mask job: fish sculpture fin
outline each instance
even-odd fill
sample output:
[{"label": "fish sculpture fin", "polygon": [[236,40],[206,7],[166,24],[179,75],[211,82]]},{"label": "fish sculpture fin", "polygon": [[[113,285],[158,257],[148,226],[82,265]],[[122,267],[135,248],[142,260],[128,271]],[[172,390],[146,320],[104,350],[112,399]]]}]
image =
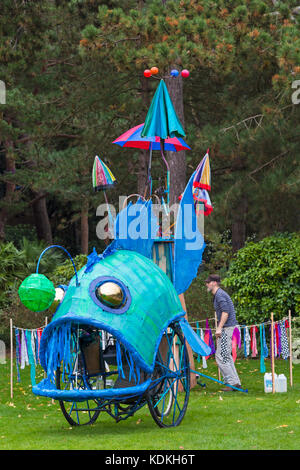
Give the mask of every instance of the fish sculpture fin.
[{"label": "fish sculpture fin", "polygon": [[120,249],[135,251],[152,260],[152,248],[154,241],[157,237],[158,225],[157,219],[153,212],[152,201],[145,201],[140,198],[135,204],[130,203],[117,215],[115,226],[114,240],[106,249],[102,255],[105,257]]},{"label": "fish sculpture fin", "polygon": [[197,277],[198,269],[202,261],[202,256],[206,245],[205,244],[203,236],[199,230],[198,225],[192,190],[194,173],[190,179],[183,194],[180,204],[177,217],[174,237],[175,241],[174,252],[173,275],[173,284],[178,294],[184,293],[192,283],[193,279]]},{"label": "fish sculpture fin", "polygon": [[195,353],[196,353],[202,356],[207,356],[211,354],[211,348],[197,335],[193,329],[185,319],[181,319],[179,323],[186,340]]}]

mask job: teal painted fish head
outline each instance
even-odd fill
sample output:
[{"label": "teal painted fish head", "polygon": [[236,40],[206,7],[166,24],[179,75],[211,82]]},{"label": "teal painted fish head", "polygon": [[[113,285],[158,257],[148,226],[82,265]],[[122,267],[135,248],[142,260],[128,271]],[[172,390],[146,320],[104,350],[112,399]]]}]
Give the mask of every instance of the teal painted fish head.
[{"label": "teal painted fish head", "polygon": [[169,324],[176,319],[182,318],[184,314],[179,298],[171,282],[164,272],[151,260],[140,254],[129,250],[117,250],[108,256],[104,257],[93,254],[86,265],[71,280],[52,320],[44,331],[41,346],[41,363],[47,370],[47,345],[53,332],[64,325],[68,324],[89,326],[108,333],[112,336],[129,351],[137,365],[144,371],[149,372],[153,370],[156,351],[163,333]]}]

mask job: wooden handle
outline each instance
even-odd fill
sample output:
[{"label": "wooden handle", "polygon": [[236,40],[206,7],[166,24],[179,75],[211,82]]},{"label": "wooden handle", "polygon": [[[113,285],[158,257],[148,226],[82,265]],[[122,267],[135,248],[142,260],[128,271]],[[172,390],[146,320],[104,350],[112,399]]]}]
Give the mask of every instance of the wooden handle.
[{"label": "wooden handle", "polygon": [[10,321],[10,342],[11,360],[10,379],[10,386],[11,384],[10,392],[11,400],[13,397],[13,322],[11,318]]},{"label": "wooden handle", "polygon": [[293,359],[292,354],[292,329],[291,314],[291,310],[289,310],[289,334],[290,352],[290,384],[291,388],[293,386],[293,382],[292,359]]}]

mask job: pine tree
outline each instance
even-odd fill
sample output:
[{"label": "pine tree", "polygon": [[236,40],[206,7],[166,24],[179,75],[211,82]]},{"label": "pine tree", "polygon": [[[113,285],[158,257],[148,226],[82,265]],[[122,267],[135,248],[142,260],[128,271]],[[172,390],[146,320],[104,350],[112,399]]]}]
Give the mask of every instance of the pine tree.
[{"label": "pine tree", "polygon": [[[270,4],[259,0],[254,1],[238,0],[234,2],[203,2],[183,0],[162,2],[156,0],[139,3],[140,9],[135,2],[120,2],[113,9],[101,4],[97,20],[101,26],[89,25],[83,30],[81,46],[88,54],[93,53],[110,62],[116,71],[123,74],[130,83],[136,83],[137,77],[141,77],[144,69],[156,64],[163,74],[169,74],[171,66],[190,69],[191,75],[184,84],[185,126],[193,152],[187,155],[188,174],[194,169],[208,146],[210,150],[213,179],[213,194],[215,201],[215,211],[208,223],[210,229],[223,230],[229,226],[232,230],[233,244],[235,250],[244,244],[247,233],[257,232],[262,237],[266,232],[287,227],[294,230],[293,216],[283,222],[281,196],[289,201],[289,209],[292,215],[296,208],[292,200],[297,185],[294,174],[299,153],[296,148],[297,142],[299,108],[291,103],[291,84],[299,75],[299,15],[291,18],[291,12],[298,2]],[[279,212],[282,223],[278,223],[278,216],[269,212],[275,203],[280,207]],[[132,109],[133,120],[136,115]]]},{"label": "pine tree", "polygon": [[[148,155],[131,149],[120,149],[111,142],[125,130],[143,121],[158,81],[144,78],[143,70],[156,65],[163,76],[169,76],[171,68],[190,69],[190,78],[183,80],[183,101],[180,91],[174,90],[173,102],[178,96],[184,105],[183,121],[191,151],[182,157],[179,153],[169,156],[169,161],[175,160],[175,168],[171,174],[172,200],[176,198],[209,146],[212,174],[212,196],[214,211],[207,220],[206,232],[231,230],[234,250],[242,246],[247,235],[256,233],[259,238],[279,230],[297,230],[297,196],[299,192],[299,105],[292,103],[293,83],[300,79],[299,56],[299,18],[296,1],[269,3],[260,0],[210,1],[183,0],[162,2],[158,0],[99,2],[90,0],[85,2],[54,1],[12,2],[3,0],[0,22],[2,42],[0,49],[1,80],[5,81],[7,89],[7,105],[0,105],[0,142],[3,161],[1,166],[4,195],[1,201],[0,228],[3,237],[5,224],[13,214],[28,213],[28,208],[35,207],[35,213],[43,213],[44,219],[36,216],[37,228],[49,227],[39,236],[63,239],[72,246],[76,243],[81,217],[87,234],[87,222],[93,227],[96,206],[101,200],[101,194],[93,195],[91,191],[91,171],[94,157],[96,153],[110,165],[119,182],[117,190],[110,193],[111,202],[117,202],[117,194],[131,194],[143,190],[146,177]],[[153,171],[162,172],[160,157],[154,158]],[[89,226],[89,245],[95,241],[95,235]],[[86,235],[81,249],[85,252],[89,249]]]}]

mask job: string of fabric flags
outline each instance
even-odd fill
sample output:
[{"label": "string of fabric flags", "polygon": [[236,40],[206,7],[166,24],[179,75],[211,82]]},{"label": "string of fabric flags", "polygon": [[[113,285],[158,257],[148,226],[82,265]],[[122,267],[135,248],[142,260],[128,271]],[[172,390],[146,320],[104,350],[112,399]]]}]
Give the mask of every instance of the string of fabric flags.
[{"label": "string of fabric flags", "polygon": [[16,357],[17,377],[17,381],[20,382],[20,369],[24,369],[26,365],[30,365],[31,369],[31,380],[32,386],[36,384],[35,378],[36,370],[36,365],[40,363],[39,353],[40,347],[40,342],[44,326],[36,329],[26,329],[14,327],[15,331],[16,347]]},{"label": "string of fabric flags", "polygon": [[[232,356],[234,361],[236,361],[237,355],[237,348],[241,349],[243,343],[243,352],[245,358],[251,357],[256,358],[259,353],[258,349],[260,349],[260,369],[261,373],[267,372],[266,371],[264,360],[270,356],[269,352],[272,346],[271,339],[271,325],[269,321],[258,325],[250,325],[252,326],[242,325],[234,329],[232,339]],[[282,319],[282,320],[275,322],[273,326],[274,330],[273,340],[274,342],[274,357],[288,359],[290,355],[287,330],[289,327],[289,323],[287,319]],[[197,360],[200,364],[202,360],[202,367],[207,369],[207,359],[215,354],[216,351],[213,338],[213,330],[209,324],[209,319],[204,320],[206,322],[205,329],[199,326],[200,321],[192,322],[196,324],[195,330],[198,335],[205,343],[209,345],[211,349],[211,355],[204,357],[198,355]],[[270,346],[268,347],[266,339],[266,329],[270,334]],[[260,347],[257,338],[257,333],[259,333],[260,343]],[[266,328],[269,324],[269,329]]]},{"label": "string of fabric flags", "polygon": [[[266,370],[264,360],[270,356],[269,351],[271,351],[271,325],[269,321],[261,324],[248,326],[244,325],[235,328],[232,337],[232,352],[233,360],[236,361],[237,355],[237,349],[241,349],[243,343],[243,352],[245,358],[251,357],[256,358],[259,353],[258,349],[260,349],[260,370],[263,374]],[[36,365],[40,363],[39,353],[41,336],[46,325],[35,329],[26,329],[15,327],[16,351],[17,382],[20,382],[20,371],[29,365],[31,369],[30,373],[32,386],[36,384]],[[290,324],[286,318],[274,323],[274,332],[273,336],[274,340],[274,358],[279,358],[288,359],[290,353],[287,330]],[[215,320],[211,318],[190,323],[195,325],[195,330],[198,335],[204,342],[210,346],[212,353],[208,356],[197,356],[197,363],[202,362],[202,367],[207,369],[207,359],[215,354],[216,350],[213,337],[213,330],[209,324],[209,320]],[[110,335],[103,335],[101,343],[103,350],[111,341]],[[270,337],[270,346],[268,347],[266,336],[266,329]],[[202,321],[206,323],[205,328],[199,327]],[[260,340],[258,341],[257,336],[258,332]],[[266,328],[269,324],[269,329]]]},{"label": "string of fabric flags", "polygon": [[[17,377],[17,381],[20,382],[21,380],[20,374],[20,370],[25,368],[25,366],[30,366],[31,370],[30,371],[31,381],[32,385],[36,385],[36,367],[38,363],[40,366],[40,359],[39,355],[40,347],[40,342],[43,331],[46,325],[35,329],[27,329],[19,328],[14,326],[15,331],[16,347],[16,359]],[[104,332],[101,335],[101,346],[103,350],[110,344],[112,344],[112,335],[108,333]]]}]

